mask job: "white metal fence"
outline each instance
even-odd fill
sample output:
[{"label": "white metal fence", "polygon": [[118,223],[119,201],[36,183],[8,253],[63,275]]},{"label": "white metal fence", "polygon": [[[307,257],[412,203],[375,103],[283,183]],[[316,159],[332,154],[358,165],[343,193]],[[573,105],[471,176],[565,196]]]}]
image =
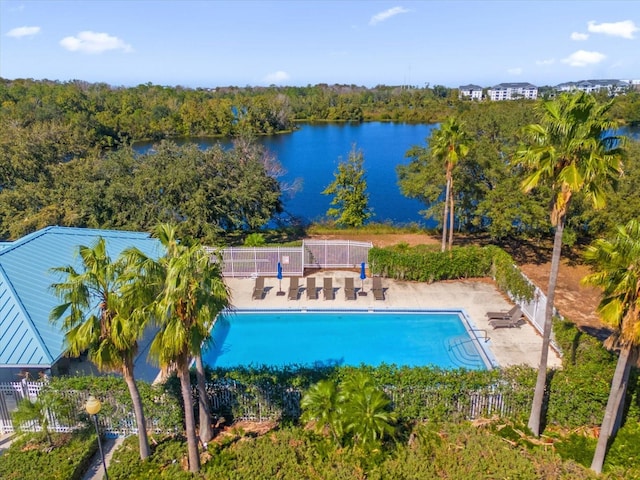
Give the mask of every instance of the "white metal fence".
[{"label": "white metal fence", "polygon": [[368,262],[368,253],[372,243],[364,242],[317,240],[307,240],[299,247],[230,247],[222,250],[223,275],[227,277],[276,276],[278,263],[282,264],[282,276],[302,276],[306,268],[354,268]]},{"label": "white metal fence", "polygon": [[36,399],[41,387],[41,382],[32,382],[22,381],[20,382],[12,382],[0,383],[0,434],[12,433],[14,430],[10,414],[16,409],[19,402],[25,398]]},{"label": "white metal fence", "polygon": [[[523,402],[522,395],[513,392],[513,385],[505,389],[493,384],[482,388],[460,391],[453,395],[446,388],[442,389],[437,386],[424,386],[408,388],[383,387],[396,408],[405,408],[413,404],[429,408],[437,407],[452,417],[470,419],[486,416],[510,416],[526,410],[530,402],[528,396]],[[234,381],[222,380],[206,384],[213,415],[235,420],[266,421],[276,421],[284,418],[297,419],[301,413],[300,401],[303,393],[300,389],[284,385],[257,386],[240,384]],[[137,426],[132,412],[107,395],[103,400],[103,410],[98,417],[101,432],[113,436],[124,436],[137,433]],[[53,432],[69,432],[86,424],[87,418],[83,412],[88,392],[69,391],[64,395],[75,404],[74,412],[68,417],[58,419],[49,415],[49,429]],[[10,384],[0,384],[0,389],[18,392],[19,400],[29,397],[35,398],[45,382],[14,382]],[[157,433],[175,433],[175,428],[169,428],[147,411],[147,430]],[[5,408],[0,416],[3,427],[1,433],[13,433],[14,428],[11,422],[10,411]],[[180,408],[176,402],[163,403],[163,408],[173,409]],[[27,429],[38,431],[41,427],[33,421]],[[197,392],[194,386],[193,408],[197,405]],[[9,409],[14,410],[16,406],[9,403]]]},{"label": "white metal fence", "polygon": [[[523,312],[528,319],[537,331],[542,335],[544,330],[545,317],[545,313],[547,302],[547,298],[541,289],[537,286],[520,271],[521,274],[535,287],[534,294],[531,301],[514,300],[519,304]],[[551,343],[553,348],[561,355],[562,353],[556,342],[552,330],[551,335]],[[554,308],[554,315],[559,315],[559,312]]]}]

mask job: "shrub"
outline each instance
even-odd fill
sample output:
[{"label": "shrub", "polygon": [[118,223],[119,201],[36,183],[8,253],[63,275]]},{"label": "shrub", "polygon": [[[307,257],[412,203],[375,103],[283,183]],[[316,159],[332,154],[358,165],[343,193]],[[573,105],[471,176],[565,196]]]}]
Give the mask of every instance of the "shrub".
[{"label": "shrub", "polygon": [[495,246],[479,247],[475,246],[455,247],[449,252],[441,252],[434,246],[421,246],[410,248],[405,245],[399,247],[377,248],[372,248],[369,253],[369,260],[371,273],[404,280],[430,282],[467,278],[492,276],[500,289],[518,299],[530,300],[533,296],[534,287],[521,273],[510,255],[500,248]]},{"label": "shrub", "polygon": [[29,433],[23,434],[16,439],[9,448],[0,458],[0,477],[4,480],[73,480],[79,480],[88,467],[92,457],[97,451],[97,437],[91,430],[87,429],[73,434],[65,433],[55,433],[51,435],[51,444],[47,441],[45,435],[40,433],[35,434]]}]

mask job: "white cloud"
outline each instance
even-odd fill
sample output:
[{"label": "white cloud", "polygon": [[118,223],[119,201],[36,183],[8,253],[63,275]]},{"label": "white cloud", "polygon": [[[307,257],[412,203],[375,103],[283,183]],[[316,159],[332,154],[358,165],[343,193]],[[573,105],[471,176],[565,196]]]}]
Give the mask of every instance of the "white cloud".
[{"label": "white cloud", "polygon": [[625,21],[610,23],[602,23],[598,24],[593,21],[588,22],[588,31],[594,33],[599,33],[607,35],[616,36],[628,39],[634,39],[634,33],[640,29],[630,20]]},{"label": "white cloud", "polygon": [[35,35],[39,33],[41,28],[37,26],[25,26],[23,27],[18,27],[12,29],[5,35],[9,37],[20,38]]},{"label": "white cloud", "polygon": [[515,67],[517,68],[511,68],[507,70],[508,73],[512,75],[520,75],[523,73],[523,69],[519,67]]},{"label": "white cloud", "polygon": [[131,46],[123,41],[123,40],[105,33],[100,33],[89,31],[82,31],[76,36],[70,36],[63,38],[60,42],[61,46],[70,51],[77,51],[90,54],[98,54],[110,50],[122,50],[129,53],[133,50]]},{"label": "white cloud", "polygon": [[572,32],[570,38],[575,41],[584,41],[588,39],[589,37],[589,35],[584,33],[574,32]]},{"label": "white cloud", "polygon": [[592,52],[581,50],[575,52],[568,57],[561,61],[573,67],[583,67],[588,65],[600,63],[602,61],[607,57],[603,54],[598,52]]},{"label": "white cloud", "polygon": [[290,79],[290,75],[287,73],[283,71],[277,71],[267,75],[264,79],[266,83],[273,84],[279,84],[286,81]]},{"label": "white cloud", "polygon": [[402,7],[394,7],[385,11],[378,13],[371,17],[369,24],[373,26],[386,20],[396,15],[409,12],[409,10]]},{"label": "white cloud", "polygon": [[537,60],[535,63],[540,66],[552,65],[555,63],[555,59],[545,59],[543,60]]}]

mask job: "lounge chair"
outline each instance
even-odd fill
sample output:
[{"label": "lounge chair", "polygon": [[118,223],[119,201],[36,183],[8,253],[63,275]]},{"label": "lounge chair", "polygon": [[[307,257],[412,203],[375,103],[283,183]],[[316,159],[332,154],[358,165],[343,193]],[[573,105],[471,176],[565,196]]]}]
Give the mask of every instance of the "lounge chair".
[{"label": "lounge chair", "polygon": [[354,280],[352,277],[349,277],[345,278],[345,296],[346,300],[355,300],[356,298],[356,294],[354,284]]},{"label": "lounge chair", "polygon": [[323,295],[325,300],[333,300],[335,299],[335,295],[333,287],[332,278],[330,277],[325,277],[323,280]]},{"label": "lounge chair", "polygon": [[511,316],[503,318],[494,318],[489,320],[489,324],[494,328],[507,328],[520,327],[522,320],[523,315],[521,310],[518,306]]},{"label": "lounge chair", "polygon": [[514,305],[509,311],[501,311],[487,312],[486,316],[490,319],[488,320],[495,319],[501,319],[510,318],[516,311],[519,307],[518,305]]},{"label": "lounge chair", "polygon": [[306,286],[306,290],[307,298],[317,300],[318,298],[318,293],[316,287],[316,278],[314,277],[310,277],[308,278],[307,279]]},{"label": "lounge chair", "polygon": [[291,277],[290,280],[290,284],[288,292],[288,299],[291,300],[296,300],[298,299],[299,291],[299,278],[297,277]]},{"label": "lounge chair", "polygon": [[375,300],[385,300],[384,291],[383,287],[382,286],[382,278],[380,277],[373,277],[372,281],[373,281],[372,291]]},{"label": "lounge chair", "polygon": [[252,297],[253,300],[263,299],[265,287],[264,284],[264,277],[257,277],[255,281]]}]

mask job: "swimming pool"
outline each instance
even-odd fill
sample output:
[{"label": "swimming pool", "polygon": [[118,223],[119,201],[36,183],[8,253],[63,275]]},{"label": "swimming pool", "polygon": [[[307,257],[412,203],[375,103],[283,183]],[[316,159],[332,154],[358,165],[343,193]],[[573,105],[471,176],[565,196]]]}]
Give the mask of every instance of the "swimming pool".
[{"label": "swimming pool", "polygon": [[367,365],[394,364],[398,366],[437,366],[448,369],[463,367],[471,369],[489,369],[498,365],[494,358],[468,317],[463,311],[451,311],[299,310],[291,311],[241,310],[222,315],[217,319],[212,332],[213,343],[203,352],[204,364],[213,367],[307,365]]}]

